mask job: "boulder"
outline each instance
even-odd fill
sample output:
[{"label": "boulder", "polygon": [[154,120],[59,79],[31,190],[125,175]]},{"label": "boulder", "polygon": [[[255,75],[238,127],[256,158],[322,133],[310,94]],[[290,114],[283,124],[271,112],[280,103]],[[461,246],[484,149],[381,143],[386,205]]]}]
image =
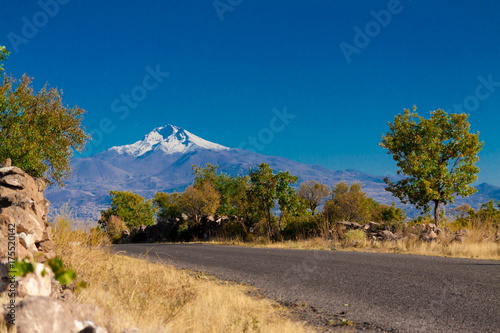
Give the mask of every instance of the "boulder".
[{"label": "boulder", "polygon": [[361,229],[363,226],[360,224],[356,222],[352,222],[342,221],[343,222],[338,222],[337,224],[345,229],[349,230],[352,229]]},{"label": "boulder", "polygon": [[430,230],[430,231],[422,233],[421,237],[420,238],[424,241],[433,241],[437,240],[438,237],[436,233],[432,230]]},{"label": "boulder", "polygon": [[16,311],[16,324],[18,333],[39,333],[43,332],[60,333],[68,333],[74,331],[74,319],[68,307],[65,303],[53,299],[49,297],[41,296],[34,296],[25,299],[18,304]]},{"label": "boulder", "polygon": [[12,162],[10,158],[8,158],[2,162],[0,162],[0,168],[8,167],[12,166]]},{"label": "boulder", "polygon": [[371,221],[368,223],[368,227],[367,230],[374,232],[379,230],[381,228],[381,224],[376,222]]},{"label": "boulder", "polygon": [[[9,232],[6,227],[15,223],[16,250],[18,258],[39,258],[43,260],[54,257],[54,252],[53,235],[48,223],[47,217],[49,206],[49,202],[44,198],[45,182],[41,179],[36,179],[30,176],[18,167],[13,166],[7,161],[0,164],[0,239],[3,244],[8,236]],[[7,254],[3,248],[0,251],[0,262],[6,260]]]},{"label": "boulder", "polygon": [[390,231],[388,230],[383,230],[378,233],[378,234],[384,242],[385,241],[392,241],[396,239],[395,235]]}]

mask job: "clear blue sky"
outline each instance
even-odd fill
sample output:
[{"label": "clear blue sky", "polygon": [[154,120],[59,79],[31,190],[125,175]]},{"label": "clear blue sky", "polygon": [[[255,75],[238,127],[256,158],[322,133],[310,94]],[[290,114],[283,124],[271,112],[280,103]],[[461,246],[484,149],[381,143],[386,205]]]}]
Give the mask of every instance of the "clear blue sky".
[{"label": "clear blue sky", "polygon": [[[453,112],[454,104],[471,114],[472,129],[480,132],[485,144],[479,164],[481,168],[480,181],[500,185],[500,2],[492,0],[474,1],[449,0],[353,1],[293,1],[207,0],[149,1],[42,0],[38,1],[2,1],[0,16],[0,45],[5,45],[13,52],[5,65],[7,72],[16,76],[26,72],[36,78],[37,87],[46,82],[63,90],[65,103],[80,106],[88,111],[84,123],[97,139],[91,145],[92,153],[138,140],[153,128],[168,123],[180,126],[206,139],[231,147],[238,147],[243,143],[264,154],[283,156],[305,163],[322,165],[334,169],[352,168],[374,174],[386,174],[396,171],[392,158],[377,145],[390,120],[404,109],[416,104],[421,115],[440,107]],[[275,108],[282,113],[285,106],[290,117],[284,121],[276,117]],[[252,145],[248,137],[257,137]]]}]

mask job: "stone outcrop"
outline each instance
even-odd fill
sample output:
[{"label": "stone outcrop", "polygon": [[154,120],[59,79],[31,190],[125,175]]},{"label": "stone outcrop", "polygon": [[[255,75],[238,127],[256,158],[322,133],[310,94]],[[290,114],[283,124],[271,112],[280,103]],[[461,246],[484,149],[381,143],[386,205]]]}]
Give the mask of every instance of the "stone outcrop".
[{"label": "stone outcrop", "polygon": [[[47,219],[49,203],[44,197],[43,192],[45,189],[46,185],[43,179],[32,177],[19,168],[11,165],[10,161],[0,163],[0,243],[4,244],[8,244],[9,227],[15,226],[15,231],[11,230],[11,234],[15,234],[16,242],[16,256],[20,258],[28,258],[43,261],[54,256],[53,248],[54,250],[53,235]],[[5,263],[7,256],[7,247],[3,245],[0,249],[0,261]]]}]

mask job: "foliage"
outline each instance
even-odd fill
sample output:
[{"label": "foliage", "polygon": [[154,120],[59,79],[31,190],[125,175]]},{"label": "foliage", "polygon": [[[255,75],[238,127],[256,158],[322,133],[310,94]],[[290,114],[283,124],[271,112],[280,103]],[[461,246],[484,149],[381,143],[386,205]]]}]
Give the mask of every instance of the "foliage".
[{"label": "foliage", "polygon": [[0,78],[2,75],[4,70],[3,65],[3,61],[6,60],[10,53],[8,51],[5,47],[5,46],[0,45]]},{"label": "foliage", "polygon": [[323,199],[329,195],[330,189],[328,186],[313,180],[301,183],[299,189],[297,190],[297,194],[304,202],[308,209],[310,209],[313,216],[317,208],[321,203]]},{"label": "foliage", "polygon": [[453,223],[450,224],[451,227],[460,228],[488,227],[492,227],[495,229],[500,229],[500,200],[495,204],[493,199],[488,202],[481,204],[477,211],[465,204],[450,210],[455,219]]},{"label": "foliage", "polygon": [[377,203],[373,206],[371,215],[371,219],[376,222],[402,222],[406,220],[406,214],[404,210],[395,206],[394,201],[391,205],[381,204]]},{"label": "foliage", "polygon": [[[32,79],[24,74],[20,80],[7,76],[0,77],[3,82],[0,88],[0,147],[0,160],[11,158],[13,164],[21,168],[34,177],[44,177],[49,183],[63,185],[63,180],[69,176],[70,172],[69,162],[74,150],[81,151],[89,138],[81,126],[82,118],[85,111],[77,106],[70,108],[63,105],[61,92],[55,88],[50,88],[45,84],[38,93],[31,87]],[[0,63],[6,56],[5,49],[0,49]]]},{"label": "foliage", "polygon": [[353,230],[349,230],[343,234],[343,237],[348,246],[355,246],[364,245],[363,243],[367,240],[367,236],[365,232],[363,230],[359,229],[351,229]]},{"label": "foliage", "polygon": [[279,222],[283,222],[287,215],[293,214],[296,209],[299,202],[294,190],[290,185],[298,181],[298,177],[290,175],[290,172],[280,172],[275,174],[268,164],[262,162],[257,169],[252,169],[249,174],[250,180],[250,185],[248,191],[248,197],[252,200],[254,207],[256,216],[261,220],[265,221],[269,238],[275,238],[282,227],[279,223],[278,230],[275,230],[274,221],[274,216],[272,211],[278,204],[281,211]]},{"label": "foliage", "polygon": [[220,195],[215,189],[213,185],[207,182],[205,182],[198,185],[189,186],[179,198],[179,204],[181,211],[192,217],[197,225],[199,224],[203,215],[214,215],[220,203]]},{"label": "foliage", "polygon": [[181,218],[182,212],[179,201],[180,193],[170,193],[157,192],[154,197],[152,202],[157,211],[157,222],[166,222],[174,220],[177,218]]},{"label": "foliage", "polygon": [[219,194],[220,198],[219,205],[216,211],[218,215],[232,216],[230,215],[246,216],[248,215],[247,208],[247,197],[246,197],[249,178],[248,176],[242,177],[233,177],[225,174],[217,173],[218,166],[207,164],[205,168],[197,166],[193,166],[193,171],[195,175],[194,186],[200,186],[203,184],[208,183],[212,185]]},{"label": "foliage", "polygon": [[483,143],[479,141],[479,133],[470,133],[470,126],[467,114],[449,114],[441,109],[431,112],[431,117],[426,119],[418,115],[414,106],[413,111],[405,109],[404,113],[396,116],[393,123],[389,123],[389,131],[382,138],[380,146],[388,150],[388,154],[392,154],[399,168],[398,173],[405,176],[402,180],[395,182],[386,177],[385,181],[388,185],[387,189],[405,203],[409,202],[425,212],[429,211],[431,202],[434,202],[434,222],[438,225],[439,217],[440,204],[453,203],[455,195],[468,196],[476,192],[474,188],[468,185],[476,180],[479,169],[474,165],[478,160],[478,152],[483,148]]},{"label": "foliage", "polygon": [[107,230],[107,224],[113,214],[125,222],[126,226],[131,229],[137,226],[154,224],[155,209],[152,204],[152,200],[146,200],[141,196],[132,192],[118,191],[110,191],[111,199],[111,205],[109,209],[101,212],[101,217],[98,224],[105,230]]},{"label": "foliage", "polygon": [[[54,279],[63,285],[67,285],[73,282],[77,278],[76,274],[73,269],[65,269],[63,262],[60,258],[57,257],[47,260],[47,268],[45,265],[41,273],[44,277],[47,273],[47,269],[50,269],[54,275]],[[34,273],[36,264],[24,259],[20,261],[16,259],[16,260],[13,264],[13,269],[11,270],[14,274],[16,276],[24,277],[30,273]],[[78,287],[82,288],[86,287],[86,283],[83,281],[78,282]]]},{"label": "foliage", "polygon": [[350,185],[344,182],[339,182],[334,188],[332,192],[332,198],[326,202],[323,213],[324,215],[330,223],[341,221],[362,222],[369,222],[373,205],[373,200],[367,197],[366,193],[362,190],[362,186],[358,183],[354,183]]},{"label": "foliage", "polygon": [[107,234],[112,242],[115,243],[119,242],[122,238],[123,234],[123,232],[127,231],[128,229],[124,221],[118,217],[114,215],[111,215],[108,220],[106,224],[106,230]]},{"label": "foliage", "polygon": [[318,236],[321,229],[320,225],[321,221],[321,217],[317,215],[313,216],[299,216],[290,218],[283,229],[283,238],[290,240],[298,240],[312,238]]}]

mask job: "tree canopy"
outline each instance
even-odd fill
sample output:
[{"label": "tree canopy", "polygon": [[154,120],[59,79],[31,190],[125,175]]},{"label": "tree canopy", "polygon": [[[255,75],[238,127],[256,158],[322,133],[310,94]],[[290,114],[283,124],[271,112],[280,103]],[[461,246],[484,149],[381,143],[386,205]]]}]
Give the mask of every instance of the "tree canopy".
[{"label": "tree canopy", "polygon": [[146,225],[151,225],[155,223],[155,209],[152,204],[152,200],[147,200],[141,196],[132,192],[120,191],[110,191],[111,199],[111,205],[109,209],[101,212],[101,217],[98,223],[105,228],[111,217],[112,216],[116,216],[125,222],[126,226],[130,229],[137,226]]},{"label": "tree canopy", "polygon": [[[70,108],[63,105],[61,92],[55,88],[50,88],[46,83],[39,92],[35,92],[32,86],[33,79],[25,75],[18,80],[6,75],[2,75],[0,89],[0,152],[0,161],[10,157],[13,164],[21,168],[33,177],[44,177],[49,183],[63,185],[63,180],[70,175],[70,159],[74,150],[81,151],[89,138],[81,124],[85,111],[77,106]],[[5,49],[0,48],[0,64],[7,54]]]},{"label": "tree canopy", "polygon": [[368,197],[362,189],[362,185],[358,183],[348,184],[344,182],[337,183],[332,192],[332,198],[327,201],[324,208],[324,214],[330,222],[346,221],[359,222],[367,222],[370,220],[371,210],[374,205],[374,201]]},{"label": "tree canopy", "polygon": [[313,216],[317,208],[321,203],[323,199],[329,195],[330,189],[331,188],[326,185],[313,180],[301,183],[297,191],[297,195],[304,201],[306,205],[311,211]]},{"label": "tree canopy", "polygon": [[430,204],[434,202],[434,220],[438,225],[440,205],[454,202],[454,196],[459,195],[464,197],[475,193],[476,189],[469,185],[476,180],[479,168],[474,165],[479,160],[478,155],[484,144],[479,141],[479,133],[470,133],[470,125],[467,114],[447,114],[442,108],[432,112],[429,119],[419,116],[415,106],[412,111],[405,109],[403,114],[396,115],[393,123],[389,123],[389,130],[382,138],[380,146],[388,150],[388,154],[392,154],[399,168],[397,173],[404,176],[401,180],[395,182],[388,178],[384,181],[389,185],[386,189],[405,203],[409,202],[425,212],[430,211]]}]

